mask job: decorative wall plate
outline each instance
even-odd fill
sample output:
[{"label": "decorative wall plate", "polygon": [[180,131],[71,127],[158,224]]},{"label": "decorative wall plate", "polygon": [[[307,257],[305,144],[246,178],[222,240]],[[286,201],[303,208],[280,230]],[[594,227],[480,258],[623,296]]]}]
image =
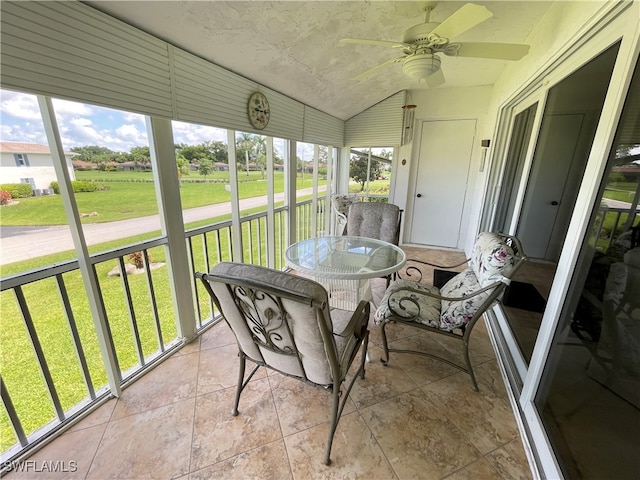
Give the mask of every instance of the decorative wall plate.
[{"label": "decorative wall plate", "polygon": [[262,130],[267,127],[270,117],[270,110],[269,103],[265,95],[260,92],[255,92],[250,97],[248,103],[248,114],[250,122],[254,128]]}]

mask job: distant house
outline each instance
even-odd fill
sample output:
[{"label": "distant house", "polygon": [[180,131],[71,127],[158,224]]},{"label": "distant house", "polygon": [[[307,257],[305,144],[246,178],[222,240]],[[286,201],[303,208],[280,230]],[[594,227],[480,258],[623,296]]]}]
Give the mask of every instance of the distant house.
[{"label": "distant house", "polygon": [[[0,183],[29,183],[37,194],[46,193],[50,189],[51,182],[58,180],[54,168],[52,156],[48,146],[30,143],[14,142],[0,142]],[[76,180],[71,159],[75,152],[64,152],[67,168],[71,179]]]}]

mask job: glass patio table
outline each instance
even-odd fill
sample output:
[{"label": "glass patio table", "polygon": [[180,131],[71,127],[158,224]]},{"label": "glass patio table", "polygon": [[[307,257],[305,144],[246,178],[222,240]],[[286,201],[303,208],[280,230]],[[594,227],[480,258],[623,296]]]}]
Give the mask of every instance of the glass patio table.
[{"label": "glass patio table", "polygon": [[406,262],[406,254],[398,246],[380,240],[356,236],[328,236],[306,239],[289,246],[285,253],[286,265],[301,274],[309,276],[324,286],[327,290],[331,307],[349,310],[354,310],[360,300],[371,300],[370,279],[388,276],[398,271]]}]

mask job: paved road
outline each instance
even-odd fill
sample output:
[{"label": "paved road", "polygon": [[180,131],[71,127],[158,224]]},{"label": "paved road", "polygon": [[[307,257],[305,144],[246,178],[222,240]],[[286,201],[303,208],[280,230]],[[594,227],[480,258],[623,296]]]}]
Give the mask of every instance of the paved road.
[{"label": "paved road", "polygon": [[[11,263],[45,255],[73,249],[73,244],[69,226],[10,227],[0,227],[0,265]],[[89,224],[83,225],[83,231],[88,245],[92,245],[128,237],[136,235],[160,230],[160,220],[158,215],[112,222]],[[184,222],[188,223],[211,218],[231,213],[231,206],[229,202],[190,209],[183,211]],[[243,210],[266,205],[267,200],[265,196],[240,200],[240,208]],[[312,189],[298,190],[298,196],[308,195],[312,193]],[[275,194],[275,202],[284,200],[284,194]],[[326,187],[322,186],[320,192],[324,191]]]}]

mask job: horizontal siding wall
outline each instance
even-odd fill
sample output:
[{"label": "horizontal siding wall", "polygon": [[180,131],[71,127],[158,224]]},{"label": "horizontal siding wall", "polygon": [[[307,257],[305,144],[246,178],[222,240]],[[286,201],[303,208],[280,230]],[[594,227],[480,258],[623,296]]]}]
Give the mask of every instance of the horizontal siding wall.
[{"label": "horizontal siding wall", "polygon": [[[302,138],[304,111],[304,105],[292,99],[179,49],[172,46],[175,84],[176,119],[183,121],[200,123],[219,126],[223,124],[226,128],[264,134],[271,136],[298,140]],[[257,130],[248,122],[247,105],[250,94],[258,90],[266,95],[269,102],[270,112],[270,122],[264,130]]]},{"label": "horizontal siding wall", "polygon": [[172,116],[172,105],[167,44],[155,38],[86,6],[75,2],[14,2],[2,1],[0,5],[2,10],[0,36],[2,46],[0,59],[2,68],[0,74],[3,88],[26,91],[153,115],[168,117]]},{"label": "horizontal siding wall", "polygon": [[350,119],[345,122],[345,145],[354,146],[375,146],[400,145],[402,136],[403,114],[403,107],[406,101],[406,91],[401,91],[391,96]]},{"label": "horizontal siding wall", "polygon": [[339,119],[311,107],[305,107],[304,112],[304,122],[303,141],[305,142],[333,146],[344,146],[344,122]]},{"label": "horizontal siding wall", "polygon": [[[0,84],[2,88],[45,95],[188,122],[263,134],[276,137],[339,146],[344,146],[344,121],[308,107],[297,101],[182,50],[91,7],[75,1],[54,2],[12,1],[2,0],[0,4],[1,14]],[[268,127],[260,131],[253,129],[248,121],[247,102],[253,91],[262,91],[269,99],[271,115]]]}]

